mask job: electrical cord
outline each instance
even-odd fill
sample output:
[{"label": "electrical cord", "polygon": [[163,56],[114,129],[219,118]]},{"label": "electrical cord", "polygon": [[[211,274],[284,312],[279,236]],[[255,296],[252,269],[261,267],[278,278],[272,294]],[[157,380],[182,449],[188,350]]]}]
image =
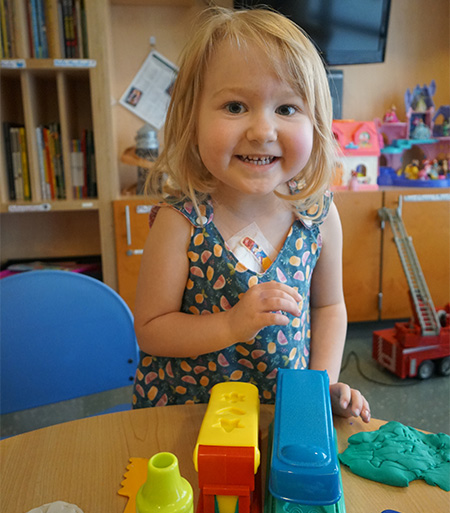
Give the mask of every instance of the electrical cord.
[{"label": "electrical cord", "polygon": [[417,385],[421,383],[421,381],[394,383],[383,382],[375,379],[369,376],[361,369],[360,360],[358,354],[354,351],[350,351],[347,356],[341,368],[341,373],[346,369],[352,356],[354,358],[356,363],[356,367],[359,373],[363,378],[372,383],[379,385],[391,387],[408,387]]}]

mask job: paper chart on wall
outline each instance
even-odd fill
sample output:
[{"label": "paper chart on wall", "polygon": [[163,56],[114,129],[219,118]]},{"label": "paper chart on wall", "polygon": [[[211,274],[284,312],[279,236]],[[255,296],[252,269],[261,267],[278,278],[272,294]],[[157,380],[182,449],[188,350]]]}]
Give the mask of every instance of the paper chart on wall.
[{"label": "paper chart on wall", "polygon": [[158,130],[161,129],[164,124],[171,94],[178,70],[176,66],[155,50],[151,51],[129,86],[120,99],[120,104],[151,125]]}]

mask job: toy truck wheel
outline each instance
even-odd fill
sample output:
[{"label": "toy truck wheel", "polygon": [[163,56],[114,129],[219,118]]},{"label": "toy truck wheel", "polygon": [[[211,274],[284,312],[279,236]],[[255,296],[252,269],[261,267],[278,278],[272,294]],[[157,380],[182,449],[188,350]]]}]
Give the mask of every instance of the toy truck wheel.
[{"label": "toy truck wheel", "polygon": [[433,375],[434,369],[434,365],[433,361],[429,360],[425,360],[419,365],[417,375],[422,380],[428,379]]},{"label": "toy truck wheel", "polygon": [[438,364],[438,373],[442,376],[449,376],[450,374],[450,356],[441,359]]},{"label": "toy truck wheel", "polygon": [[437,312],[437,316],[440,323],[441,327],[446,327],[446,326],[448,322],[448,315],[446,311],[444,310],[440,310]]}]

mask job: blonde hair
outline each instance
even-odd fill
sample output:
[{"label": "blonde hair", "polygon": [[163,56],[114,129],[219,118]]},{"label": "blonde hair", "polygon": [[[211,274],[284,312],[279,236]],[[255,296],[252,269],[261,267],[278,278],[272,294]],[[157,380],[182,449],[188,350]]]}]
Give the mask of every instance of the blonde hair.
[{"label": "blonde hair", "polygon": [[282,15],[266,9],[234,10],[216,7],[203,10],[199,17],[199,22],[182,54],[179,73],[175,83],[167,115],[164,132],[165,144],[160,156],[149,174],[147,191],[154,200],[162,199],[162,184],[167,178],[165,190],[174,196],[191,200],[198,211],[198,204],[214,191],[216,180],[203,165],[196,146],[197,116],[206,68],[218,45],[224,41],[230,41],[238,50],[250,43],[263,50],[267,55],[277,75],[299,93],[308,109],[313,126],[313,149],[307,164],[294,179],[299,183],[298,193],[291,195],[278,195],[303,211],[318,203],[317,216],[322,212],[322,195],[332,182],[335,160],[335,143],[332,131],[332,104],[325,70],[321,59],[313,44],[301,29]]}]

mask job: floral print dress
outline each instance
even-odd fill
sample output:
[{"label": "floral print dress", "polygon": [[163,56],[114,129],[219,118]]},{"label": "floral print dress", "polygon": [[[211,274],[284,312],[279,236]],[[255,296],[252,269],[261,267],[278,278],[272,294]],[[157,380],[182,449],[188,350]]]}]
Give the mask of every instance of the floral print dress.
[{"label": "floral print dress", "polygon": [[[237,343],[222,350],[189,358],[157,357],[141,352],[135,378],[133,394],[133,408],[191,403],[208,402],[210,389],[217,383],[225,381],[242,381],[254,383],[259,389],[261,403],[274,403],[277,371],[279,367],[302,369],[308,368],[310,345],[310,286],[312,274],[321,250],[321,237],[319,225],[327,215],[332,198],[331,194],[326,192],[322,216],[313,222],[308,219],[308,213],[302,212],[302,216],[293,222],[282,248],[274,261],[264,272],[259,273],[246,268],[228,248],[213,221],[214,214],[211,200],[200,206],[203,219],[199,219],[191,203],[186,202],[162,208],[174,208],[187,218],[192,225],[190,245],[188,249],[189,273],[182,302],[181,311],[193,315],[204,315],[227,310],[237,303],[240,295],[256,284],[273,280],[285,283],[297,289],[302,299],[299,305],[301,312],[299,318],[288,314],[290,321],[287,326],[269,326],[262,329],[252,342]],[[154,207],[151,214],[150,225],[157,214],[159,207]]]}]

